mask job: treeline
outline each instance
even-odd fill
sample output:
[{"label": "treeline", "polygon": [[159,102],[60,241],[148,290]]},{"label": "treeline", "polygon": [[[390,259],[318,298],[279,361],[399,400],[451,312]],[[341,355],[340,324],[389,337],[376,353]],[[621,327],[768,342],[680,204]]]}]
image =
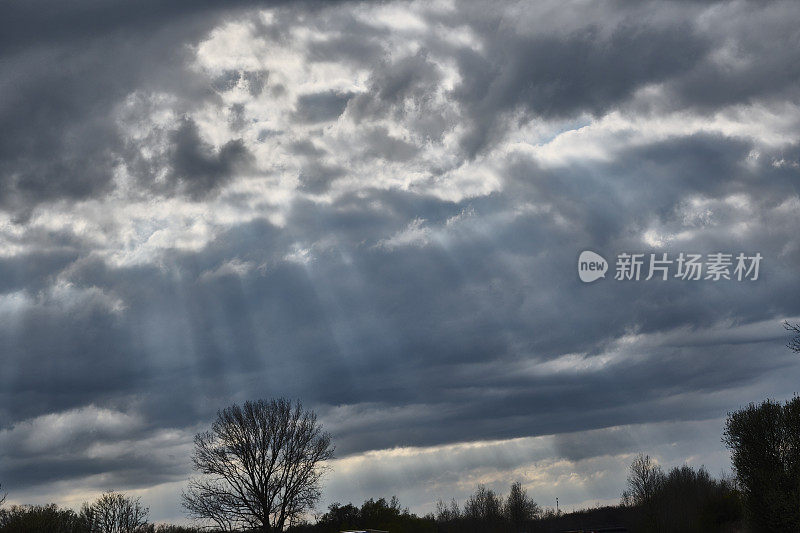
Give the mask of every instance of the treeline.
[{"label": "treeline", "polygon": [[666,472],[648,456],[640,454],[631,464],[627,484],[619,505],[590,509],[564,514],[541,508],[527,494],[519,483],[513,484],[506,498],[480,485],[462,506],[452,499],[449,503],[438,502],[436,513],[419,517],[401,508],[396,500],[369,500],[360,507],[335,504],[313,525],[297,527],[294,531],[329,533],[358,528],[382,529],[395,533],[430,531],[440,533],[468,532],[495,533],[544,532],[617,528],[644,533],[757,531],[772,532],[800,531],[800,396],[783,403],[768,400],[728,414],[723,440],[730,450],[735,477],[716,479],[703,467],[696,469],[686,465],[675,467]]},{"label": "treeline", "polygon": [[[568,513],[540,507],[518,482],[512,484],[506,497],[480,484],[461,506],[455,500],[438,502],[435,513],[419,516],[404,508],[396,497],[365,500],[361,506],[335,503],[313,523],[296,524],[288,528],[289,533],[333,533],[356,529],[375,529],[398,533],[537,533],[612,528],[640,532],[712,532],[743,531],[745,504],[743,493],[732,479],[715,479],[703,468],[695,469],[684,465],[665,472],[648,456],[640,455],[633,461],[620,504]],[[79,512],[51,505],[35,506],[14,506],[0,511],[0,533],[50,532],[55,533],[197,533],[211,530],[169,525],[154,525],[147,522],[148,509],[141,506],[138,499],[112,492],[105,494],[92,504],[85,504]]]},{"label": "treeline", "polygon": [[649,456],[639,455],[632,463],[626,489],[623,493],[621,507],[633,509],[627,518],[634,531],[655,532],[681,531],[687,533],[717,531],[741,531],[744,514],[744,504],[742,495],[733,479],[714,479],[703,466],[696,470],[686,465],[672,468],[666,474]]},{"label": "treeline", "polygon": [[306,524],[289,529],[294,533],[325,533],[364,528],[389,531],[393,533],[429,532],[434,533],[473,531],[519,531],[527,524],[543,516],[541,509],[528,495],[519,482],[512,484],[508,497],[501,496],[481,484],[461,508],[454,499],[449,503],[437,502],[437,512],[420,517],[403,508],[396,497],[389,499],[367,500],[359,508],[351,503],[344,505],[337,503],[331,505],[326,513],[319,518],[314,525]]},{"label": "treeline", "polygon": [[79,512],[66,508],[60,508],[56,504],[36,505],[15,505],[0,510],[0,532],[5,533],[180,533],[193,533],[194,529],[168,525],[155,525],[148,523],[149,510],[141,505],[140,499],[131,497],[117,492],[111,491],[105,493],[92,503],[84,503]]},{"label": "treeline", "polygon": [[[312,523],[301,523],[303,515],[291,513],[288,528],[252,522],[243,526],[230,522],[225,531],[289,531],[293,533],[335,533],[350,529],[375,529],[398,533],[528,533],[601,529],[650,533],[671,532],[779,532],[800,531],[800,396],[783,404],[769,400],[729,413],[723,440],[731,452],[735,478],[714,479],[702,466],[698,469],[685,465],[666,471],[648,456],[640,454],[631,464],[626,486],[619,505],[584,510],[565,514],[540,507],[518,482],[512,484],[507,495],[501,495],[480,484],[461,506],[456,501],[438,502],[434,513],[419,517],[402,506],[396,497],[366,500],[361,506],[335,503]],[[214,530],[148,524],[148,511],[138,499],[109,491],[93,502],[84,504],[78,512],[53,505],[0,507],[0,533],[189,533]],[[0,492],[0,506],[4,496]]]},{"label": "treeline", "polygon": [[298,526],[289,530],[293,533],[333,533],[356,529],[375,529],[398,533],[426,532],[437,533],[543,533],[600,529],[643,532],[712,532],[741,531],[743,510],[741,495],[731,480],[712,478],[704,468],[694,469],[688,466],[676,467],[666,473],[647,456],[639,456],[631,466],[628,485],[618,506],[608,506],[565,513],[549,508],[542,509],[527,493],[519,482],[512,484],[506,497],[480,484],[461,506],[454,500],[437,503],[436,512],[420,517],[401,507],[396,498],[368,500],[361,506],[334,504],[315,524]]},{"label": "treeline", "polygon": [[317,519],[316,524],[299,524],[288,529],[292,533],[317,533],[369,528],[388,531],[392,533],[417,532],[423,533],[436,531],[436,524],[432,516],[419,517],[401,506],[397,497],[393,496],[388,501],[384,498],[374,499],[368,499],[359,507],[349,503],[344,505],[337,503],[330,505],[327,512]]}]

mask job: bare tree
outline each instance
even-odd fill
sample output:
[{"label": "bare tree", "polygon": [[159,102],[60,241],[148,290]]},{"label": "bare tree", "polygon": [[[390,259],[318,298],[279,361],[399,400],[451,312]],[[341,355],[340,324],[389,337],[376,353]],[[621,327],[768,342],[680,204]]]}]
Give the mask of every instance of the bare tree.
[{"label": "bare tree", "polygon": [[800,531],[800,425],[800,397],[796,396],[782,404],[772,400],[767,400],[758,405],[752,403],[742,409],[728,414],[723,441],[731,451],[731,459],[744,500],[749,519],[758,531]]},{"label": "bare tree", "polygon": [[540,515],[541,511],[538,505],[527,493],[520,482],[516,481],[511,485],[510,492],[505,502],[503,511],[506,518],[513,527],[518,528],[535,519]]},{"label": "bare tree", "polygon": [[2,484],[0,484],[0,506],[2,506],[6,499],[7,495],[6,493],[2,492]]},{"label": "bare tree", "polygon": [[320,485],[326,461],[332,459],[334,450],[330,435],[323,431],[313,411],[303,409],[301,402],[280,399],[267,401],[246,402],[241,406],[235,404],[218,412],[210,430],[196,435],[193,463],[200,476],[192,479],[182,495],[183,505],[190,516],[213,524],[219,529],[251,528],[266,532],[277,532],[292,524],[316,503],[320,496]]},{"label": "bare tree", "polygon": [[493,490],[487,489],[484,485],[479,484],[474,493],[465,501],[463,516],[475,523],[481,523],[486,524],[499,522],[503,516],[502,511],[503,505],[499,496]]},{"label": "bare tree", "polygon": [[645,505],[650,503],[657,490],[663,482],[665,476],[661,467],[652,460],[649,455],[644,455],[640,453],[630,466],[629,475],[627,479],[627,484],[628,488],[623,492],[622,499],[624,505]]},{"label": "bare tree", "polygon": [[449,504],[445,504],[441,499],[438,500],[436,506],[437,509],[435,517],[437,522],[444,523],[458,521],[461,517],[461,511],[457,501],[453,497]]},{"label": "bare tree", "polygon": [[90,533],[137,533],[143,531],[147,523],[149,509],[141,505],[140,497],[134,498],[112,491],[102,494],[92,505],[84,504],[81,513],[81,517]]},{"label": "bare tree", "polygon": [[237,518],[235,497],[230,492],[223,483],[216,483],[211,479],[195,479],[190,480],[188,489],[182,493],[182,503],[184,507],[192,517],[211,523],[210,529],[222,531],[235,531],[240,522],[250,523]]},{"label": "bare tree", "polygon": [[787,343],[787,347],[796,353],[800,353],[800,324],[796,323],[792,325],[788,320],[783,323],[785,329],[790,332],[794,335],[792,339]]}]

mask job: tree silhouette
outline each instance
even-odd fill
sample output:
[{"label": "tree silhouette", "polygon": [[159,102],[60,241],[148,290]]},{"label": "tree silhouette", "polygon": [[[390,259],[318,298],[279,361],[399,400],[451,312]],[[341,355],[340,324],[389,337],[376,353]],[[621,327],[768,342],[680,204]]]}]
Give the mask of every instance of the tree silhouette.
[{"label": "tree silhouette", "polygon": [[149,512],[148,508],[142,506],[139,498],[134,498],[112,491],[102,494],[92,505],[84,504],[81,513],[81,517],[89,533],[135,533],[143,531],[146,525]]},{"label": "tree silhouette", "polygon": [[0,510],[0,531],[12,533],[42,532],[53,533],[87,533],[86,527],[77,514],[72,509],[60,509],[53,503],[44,505],[13,505],[6,509]]},{"label": "tree silhouette", "polygon": [[732,462],[744,496],[745,507],[751,521],[760,531],[800,531],[800,441],[800,397],[794,397],[783,405],[770,399],[758,405],[752,403],[745,408],[728,415],[723,441],[731,450]]},{"label": "tree silhouette", "polygon": [[512,484],[504,505],[503,511],[506,519],[514,528],[518,529],[539,516],[540,510],[538,505],[527,493],[518,480]]},{"label": "tree silhouette", "polygon": [[644,455],[640,453],[634,460],[630,466],[627,481],[627,488],[623,493],[622,500],[624,504],[631,505],[646,505],[651,502],[661,484],[663,483],[665,476],[661,467],[652,460],[649,455]]},{"label": "tree silhouette", "polygon": [[784,321],[784,328],[794,334],[793,338],[787,343],[787,347],[796,353],[800,353],[800,324],[796,323],[792,324],[787,321]]},{"label": "tree silhouette", "polygon": [[463,516],[471,525],[473,530],[487,531],[491,525],[502,523],[503,517],[503,503],[500,497],[492,490],[487,488],[483,485],[479,484],[474,493],[465,501]]},{"label": "tree silhouette", "polygon": [[435,517],[437,522],[445,523],[454,522],[460,519],[462,514],[457,501],[453,497],[449,504],[445,504],[441,499],[438,500],[436,506],[436,512]]},{"label": "tree silhouette", "polygon": [[202,476],[191,480],[187,489],[182,495],[183,505],[191,517],[214,523],[219,529],[249,528],[264,532],[281,531],[295,522],[318,501],[325,461],[334,457],[330,434],[323,432],[313,411],[303,409],[301,403],[278,399],[267,401],[246,402],[241,406],[235,404],[218,412],[210,430],[196,435],[193,465]]}]

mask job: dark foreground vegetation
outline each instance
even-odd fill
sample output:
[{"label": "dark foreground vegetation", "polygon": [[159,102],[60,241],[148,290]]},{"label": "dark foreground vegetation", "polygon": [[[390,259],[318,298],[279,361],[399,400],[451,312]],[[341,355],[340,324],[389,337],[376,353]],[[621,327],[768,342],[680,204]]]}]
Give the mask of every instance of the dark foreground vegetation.
[{"label": "dark foreground vegetation", "polygon": [[[563,513],[541,508],[527,493],[520,483],[512,484],[507,495],[501,495],[480,484],[462,506],[454,500],[437,503],[436,512],[420,517],[403,508],[396,497],[366,500],[361,506],[335,503],[312,523],[303,521],[303,516],[294,507],[285,512],[288,522],[279,529],[269,525],[267,516],[257,527],[243,525],[246,516],[225,518],[230,509],[240,509],[235,502],[227,502],[228,507],[211,507],[202,528],[149,524],[147,511],[137,499],[111,491],[76,511],[51,505],[0,507],[0,533],[192,533],[202,531],[246,531],[308,533],[333,533],[353,529],[375,529],[398,533],[519,533],[580,531],[685,532],[800,532],[800,396],[782,404],[769,400],[729,414],[723,440],[731,451],[735,477],[715,479],[702,467],[697,469],[684,465],[665,471],[651,457],[640,454],[631,464],[625,489],[619,505]],[[266,404],[270,413],[298,422],[297,427],[305,431],[304,442],[316,442],[311,459],[328,454],[330,443],[326,434],[319,432],[314,419],[296,405]],[[231,409],[222,412],[246,422],[249,415],[256,419],[265,414],[253,409],[259,405],[251,404],[243,410]],[[209,439],[226,436],[225,425],[216,425],[213,433],[201,434],[200,444],[207,445]],[[315,477],[302,494],[311,501],[318,495]],[[216,479],[207,486],[195,482],[194,487],[218,487],[222,480]],[[196,507],[186,507],[192,517],[203,518]],[[213,505],[215,499],[193,500]],[[265,422],[276,423],[267,417]]]},{"label": "dark foreground vegetation", "polygon": [[677,467],[665,474],[649,457],[639,456],[632,465],[627,489],[620,505],[594,508],[570,513],[561,513],[539,507],[518,483],[512,485],[507,497],[503,497],[480,485],[461,507],[454,500],[447,504],[439,501],[436,514],[418,517],[401,508],[397,500],[368,500],[359,508],[352,505],[332,505],[316,524],[293,528],[296,533],[332,533],[359,527],[386,530],[392,533],[429,532],[444,533],[500,533],[580,531],[604,529],[609,530],[682,532],[743,531],[741,498],[732,481],[714,479],[703,469],[696,470],[687,466]]},{"label": "dark foreground vegetation", "polygon": [[[292,533],[337,533],[344,530],[371,528],[397,533],[500,533],[581,531],[590,528],[624,528],[630,531],[739,531],[741,512],[737,492],[728,490],[726,484],[709,479],[705,472],[683,467],[674,470],[664,477],[663,483],[652,496],[647,505],[640,505],[633,502],[569,513],[557,513],[551,509],[541,510],[517,482],[512,486],[509,496],[504,498],[480,485],[462,507],[453,501],[448,504],[440,502],[436,513],[420,517],[401,507],[397,499],[368,499],[361,506],[334,504],[313,524],[298,524],[287,529]],[[51,506],[13,506],[0,513],[0,532],[107,533],[195,533],[220,530],[149,524],[143,521],[125,518],[125,512],[106,516],[104,520],[92,522],[84,507],[80,512]],[[115,494],[135,507],[137,501]]]}]

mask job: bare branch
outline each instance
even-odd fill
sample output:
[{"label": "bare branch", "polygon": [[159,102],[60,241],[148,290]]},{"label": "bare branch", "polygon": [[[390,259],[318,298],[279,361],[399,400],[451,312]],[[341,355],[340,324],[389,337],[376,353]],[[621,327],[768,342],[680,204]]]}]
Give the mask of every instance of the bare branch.
[{"label": "bare branch", "polygon": [[788,320],[783,323],[785,329],[790,332],[794,334],[793,338],[787,343],[787,347],[796,353],[800,353],[800,324],[791,324]]},{"label": "bare branch", "polygon": [[201,476],[191,480],[187,489],[182,495],[183,505],[189,515],[223,530],[257,528],[267,531],[282,531],[286,525],[294,522],[318,501],[325,462],[333,458],[331,436],[323,431],[314,413],[303,408],[301,403],[280,399],[268,401],[246,402],[241,406],[235,404],[218,412],[210,430],[195,436],[195,451],[192,458],[194,466]]},{"label": "bare branch", "polygon": [[140,498],[133,498],[113,491],[109,491],[100,496],[93,504],[84,504],[81,513],[81,517],[88,531],[92,533],[139,533],[147,524],[149,509],[141,505]]}]

